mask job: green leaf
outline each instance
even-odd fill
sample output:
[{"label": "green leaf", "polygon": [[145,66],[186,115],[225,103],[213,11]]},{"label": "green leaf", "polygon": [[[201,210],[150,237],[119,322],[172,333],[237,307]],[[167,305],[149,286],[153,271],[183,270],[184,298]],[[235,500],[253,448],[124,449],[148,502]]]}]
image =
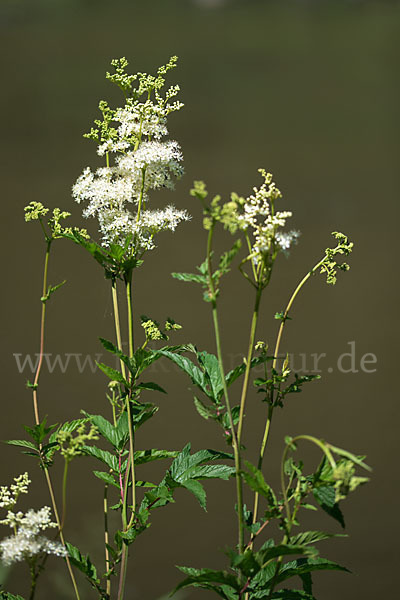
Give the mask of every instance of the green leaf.
[{"label": "green leaf", "polygon": [[306,531],[290,537],[290,543],[294,545],[306,545],[313,544],[320,541],[331,538],[336,537],[347,537],[347,535],[341,534],[333,534],[320,531]]},{"label": "green leaf", "polygon": [[157,460],[169,458],[176,458],[180,452],[176,451],[170,451],[164,450],[150,449],[148,450],[134,451],[134,459],[135,465],[139,465]]},{"label": "green leaf", "polygon": [[284,544],[279,545],[270,547],[265,549],[261,549],[258,553],[263,564],[273,558],[281,556],[285,556],[295,554],[303,554],[308,553],[309,549],[305,547],[300,545]]},{"label": "green leaf", "polygon": [[102,363],[100,363],[96,361],[96,364],[103,373],[113,381],[115,381],[124,385],[124,386],[129,388],[129,384],[128,383],[123,376],[119,371]]},{"label": "green leaf", "polygon": [[66,548],[67,548],[71,563],[75,566],[82,572],[83,572],[90,581],[98,585],[100,581],[97,576],[97,571],[94,565],[92,564],[88,555],[84,556],[83,557],[81,553],[78,548],[74,546],[68,542],[66,542]]},{"label": "green leaf", "polygon": [[194,397],[194,403],[198,413],[205,419],[214,418],[216,416],[215,412],[212,408],[208,407],[203,403],[195,396]]},{"label": "green leaf", "polygon": [[[291,590],[286,589],[274,592],[272,596],[272,600],[316,600],[313,595],[299,590]],[[268,597],[266,593],[265,598]]]},{"label": "green leaf", "polygon": [[[228,387],[239,377],[245,372],[246,368],[245,363],[242,364],[236,367],[225,375],[225,377]],[[251,363],[251,369],[258,365],[267,362],[265,361],[273,360],[273,358],[266,355],[260,355],[260,356],[252,358]]]},{"label": "green leaf", "polygon": [[225,585],[239,593],[240,587],[237,581],[236,577],[224,571],[216,571],[209,569],[199,569],[177,566],[178,569],[188,576],[187,578],[178,584],[173,593],[181,589],[189,586],[202,587],[198,584],[209,584],[217,583]]},{"label": "green leaf", "polygon": [[222,395],[223,391],[223,383],[219,363],[217,358],[215,355],[207,353],[206,351],[202,351],[197,353],[197,357],[199,362],[204,369],[208,378],[212,392],[213,399],[217,402]]},{"label": "green leaf", "polygon": [[240,239],[236,240],[231,249],[231,250],[224,252],[221,256],[219,263],[219,269],[221,270],[221,274],[226,274],[229,270],[228,268],[238,252],[241,248],[242,243]]},{"label": "green leaf", "polygon": [[194,384],[198,386],[206,395],[210,397],[210,392],[207,388],[207,381],[204,373],[190,360],[186,357],[180,355],[166,350],[158,350],[158,354],[164,356],[173,362],[189,376]]},{"label": "green leaf", "polygon": [[203,285],[207,285],[207,277],[203,275],[198,274],[184,273],[177,273],[173,272],[172,274],[171,272],[172,277],[181,281],[188,282],[193,282],[203,284]]},{"label": "green leaf", "polygon": [[23,597],[19,595],[15,595],[5,591],[0,591],[0,600],[24,600],[24,598]]},{"label": "green leaf", "polygon": [[167,392],[160,386],[156,383],[152,382],[143,382],[134,387],[137,389],[139,389],[152,390],[161,392],[165,394],[167,394]]},{"label": "green leaf", "polygon": [[23,426],[26,432],[33,438],[37,445],[41,444],[46,437],[51,431],[57,427],[57,425],[52,425],[46,428],[47,417],[45,417],[42,422],[32,428],[27,426]]},{"label": "green leaf", "polygon": [[297,576],[319,570],[338,570],[346,572],[350,572],[348,569],[336,563],[323,558],[302,558],[287,563],[283,565],[277,579],[278,583],[297,575]]},{"label": "green leaf", "polygon": [[185,474],[196,478],[196,479],[219,478],[224,480],[228,480],[235,472],[235,468],[224,465],[203,465],[199,466],[194,466],[188,469]]},{"label": "green leaf", "polygon": [[261,565],[257,559],[259,554],[254,554],[251,549],[247,549],[243,554],[236,554],[232,557],[231,564],[232,567],[240,570],[246,577],[251,578],[255,576],[261,569]]},{"label": "green leaf", "polygon": [[83,447],[83,451],[85,455],[94,457],[101,461],[108,466],[112,470],[117,473],[119,472],[119,466],[117,457],[109,452],[96,447],[97,446],[85,446]]},{"label": "green leaf", "polygon": [[189,480],[181,481],[181,485],[190,491],[196,497],[200,504],[203,509],[206,510],[206,493],[203,486],[197,481],[193,479],[187,479]]},{"label": "green leaf", "polygon": [[334,486],[330,485],[331,486],[321,486],[313,488],[313,494],[315,499],[324,511],[337,521],[338,521],[343,528],[345,528],[345,523],[343,515],[340,509],[338,504],[335,500],[336,496],[336,492]]},{"label": "green leaf", "polygon": [[277,501],[274,493],[271,487],[267,484],[261,471],[259,470],[248,461],[245,461],[246,466],[251,473],[242,472],[242,476],[253,491],[260,494],[266,498],[270,506],[274,507],[277,506]]},{"label": "green leaf", "polygon": [[26,440],[5,440],[4,443],[11,445],[23,447],[28,448],[33,450],[37,450],[37,446],[31,442]]},{"label": "green leaf", "polygon": [[119,485],[111,474],[107,472],[97,471],[93,471],[94,475],[101,480],[106,484],[111,485],[118,488],[120,487]]},{"label": "green leaf", "polygon": [[120,430],[122,429],[118,427],[119,426],[115,427],[101,415],[91,415],[83,411],[82,411],[90,420],[93,425],[95,425],[101,435],[117,450],[122,449],[120,444],[125,442],[125,432]]}]

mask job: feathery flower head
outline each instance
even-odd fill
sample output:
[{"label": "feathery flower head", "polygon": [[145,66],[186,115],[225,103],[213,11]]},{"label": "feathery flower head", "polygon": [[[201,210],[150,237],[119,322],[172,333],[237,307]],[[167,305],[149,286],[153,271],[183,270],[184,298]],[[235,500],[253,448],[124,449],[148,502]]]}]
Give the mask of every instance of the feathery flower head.
[{"label": "feathery flower head", "polygon": [[[155,248],[154,235],[164,230],[174,231],[179,223],[190,218],[186,212],[169,206],[162,210],[148,211],[149,191],[164,188],[174,190],[174,178],[179,179],[183,175],[182,154],[179,144],[175,141],[159,141],[168,134],[167,118],[170,113],[178,110],[184,105],[173,99],[179,91],[179,86],[171,86],[162,95],[161,91],[165,83],[165,74],[176,65],[177,57],[172,57],[168,63],[158,69],[156,76],[140,73],[131,76],[126,73],[127,61],[123,58],[111,61],[116,73],[107,73],[107,78],[123,90],[125,97],[125,106],[113,110],[104,100],[98,104],[104,120],[95,120],[95,127],[85,136],[99,143],[97,151],[100,156],[106,155],[106,166],[93,171],[88,166],[78,178],[72,189],[73,196],[78,203],[85,202],[84,217],[97,217],[103,246],[108,247],[112,244],[123,244],[130,238],[129,250],[133,256],[141,257],[145,251]],[[109,157],[112,153],[117,154],[111,166]]]},{"label": "feathery flower head", "polygon": [[57,524],[51,521],[51,509],[46,506],[37,511],[31,509],[25,514],[21,512],[15,513],[9,511],[6,519],[0,522],[7,525],[16,530],[15,534],[4,539],[0,543],[0,555],[1,559],[5,565],[10,565],[16,562],[29,559],[41,553],[52,554],[63,557],[67,556],[67,551],[61,543],[52,541],[40,534],[47,529],[57,527]]},{"label": "feathery flower head", "polygon": [[251,230],[253,237],[253,241],[250,254],[253,260],[257,264],[269,251],[275,252],[280,250],[286,252],[297,239],[300,234],[296,231],[284,232],[278,230],[286,226],[286,220],[292,216],[291,211],[276,211],[274,202],[282,197],[281,193],[274,183],[272,174],[267,172],[263,169],[258,169],[264,179],[264,183],[259,188],[253,187],[253,194],[245,199],[239,199],[240,207],[240,213],[238,217],[239,228],[245,231]]}]

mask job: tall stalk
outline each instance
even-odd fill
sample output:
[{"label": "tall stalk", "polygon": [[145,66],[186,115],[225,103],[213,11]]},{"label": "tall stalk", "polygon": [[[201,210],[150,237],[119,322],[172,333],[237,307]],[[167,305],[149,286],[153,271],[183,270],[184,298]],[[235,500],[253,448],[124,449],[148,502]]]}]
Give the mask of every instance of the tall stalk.
[{"label": "tall stalk", "polygon": [[[46,251],[44,265],[42,296],[41,300],[42,304],[40,332],[40,344],[39,359],[32,388],[33,396],[33,407],[36,427],[40,424],[38,397],[38,387],[40,374],[43,362],[44,350],[45,328],[46,306],[46,298],[48,283],[48,267],[52,238],[49,238],[45,231],[46,241]],[[60,519],[50,475],[47,465],[42,462],[44,472],[57,525],[61,543],[66,546],[62,529],[63,525]],[[77,600],[80,600],[79,593],[69,557],[67,554],[65,558],[75,595]],[[40,443],[40,451],[42,446]],[[43,226],[40,220],[41,225]]]},{"label": "tall stalk", "polygon": [[[126,397],[126,407],[128,419],[129,435],[129,451],[125,479],[123,505],[122,510],[123,527],[126,532],[132,525],[135,517],[136,503],[136,485],[134,455],[134,433],[132,425],[132,419],[130,403],[130,393]],[[133,311],[132,300],[132,273],[131,271],[125,276],[126,295],[128,319],[129,358],[132,358],[134,353]],[[124,596],[125,583],[126,579],[128,558],[128,545],[123,543],[119,585],[117,600],[122,600]],[[128,485],[130,475],[132,483],[132,511],[129,523],[127,516],[127,505]]]},{"label": "tall stalk", "polygon": [[212,244],[214,225],[212,225],[209,231],[207,246],[208,286],[211,299],[213,320],[216,341],[217,355],[223,387],[226,406],[232,438],[232,443],[234,454],[237,502],[238,526],[238,544],[239,552],[242,553],[244,549],[244,533],[243,510],[243,491],[241,473],[241,463],[240,448],[233,420],[231,407],[228,394],[222,355],[216,296],[216,292],[213,280],[213,276],[211,259],[212,253]]},{"label": "tall stalk", "polygon": [[239,420],[238,425],[237,437],[239,446],[241,442],[245,405],[249,383],[249,379],[254,348],[255,337],[259,312],[259,307],[263,288],[258,284],[255,301],[250,330],[249,343],[246,361],[246,366],[243,383],[240,404]]},{"label": "tall stalk", "polygon": [[[295,299],[302,288],[309,279],[318,269],[324,261],[326,257],[323,257],[302,279],[295,289],[287,305],[282,317],[275,345],[272,365],[272,369],[276,370],[282,336],[286,321]],[[269,436],[274,407],[273,402],[275,398],[271,397],[262,441],[258,461],[258,469],[261,470]],[[258,492],[256,492],[254,497],[253,518],[253,523],[257,522],[257,517],[259,498]]]}]

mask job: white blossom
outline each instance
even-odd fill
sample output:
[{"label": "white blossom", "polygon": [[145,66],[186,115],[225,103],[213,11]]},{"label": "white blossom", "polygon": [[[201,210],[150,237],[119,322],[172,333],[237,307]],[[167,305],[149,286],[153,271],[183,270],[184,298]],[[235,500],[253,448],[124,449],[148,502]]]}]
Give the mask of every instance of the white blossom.
[{"label": "white blossom", "polygon": [[166,126],[167,118],[166,120],[167,112],[160,104],[155,104],[150,101],[143,103],[128,104],[123,108],[117,109],[115,116],[115,120],[121,123],[117,130],[120,138],[128,138],[133,135],[136,137],[141,136],[151,137],[157,140],[168,134],[168,130]]},{"label": "white blossom", "polygon": [[285,252],[290,248],[291,244],[296,242],[299,235],[298,231],[282,232],[278,229],[285,227],[287,219],[293,215],[290,211],[276,211],[274,202],[283,196],[272,180],[272,174],[268,173],[265,170],[259,169],[264,178],[264,182],[260,188],[253,187],[254,193],[244,200],[242,209],[243,211],[238,217],[239,227],[245,231],[252,230],[253,238],[251,252],[252,259],[256,263],[272,249],[281,250]]},{"label": "white blossom", "polygon": [[65,548],[61,543],[50,540],[41,534],[45,529],[57,527],[57,524],[51,521],[51,509],[46,506],[37,511],[31,509],[25,514],[21,512],[15,513],[8,511],[7,518],[0,522],[6,524],[17,531],[15,534],[4,539],[0,543],[0,555],[1,559],[5,565],[31,558],[41,553],[52,554],[63,557],[67,556],[67,552]]},{"label": "white blossom", "polygon": [[27,472],[18,476],[14,478],[14,483],[9,486],[0,486],[0,508],[4,508],[9,509],[15,505],[20,494],[26,494],[28,491],[28,487],[31,482],[29,479]]}]

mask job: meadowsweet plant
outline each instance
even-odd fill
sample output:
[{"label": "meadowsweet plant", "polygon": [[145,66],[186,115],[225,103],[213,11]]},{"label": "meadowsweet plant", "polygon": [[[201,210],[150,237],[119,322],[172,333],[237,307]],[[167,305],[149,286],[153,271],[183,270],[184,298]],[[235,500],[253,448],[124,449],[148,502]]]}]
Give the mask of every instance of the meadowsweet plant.
[{"label": "meadowsweet plant", "polygon": [[[93,598],[122,600],[127,597],[124,585],[131,560],[130,548],[151,524],[153,511],[174,502],[174,492],[183,487],[206,509],[206,491],[201,481],[214,478],[235,480],[232,516],[237,526],[237,544],[227,550],[228,564],[225,570],[179,566],[185,577],[174,590],[194,586],[229,600],[314,600],[311,572],[346,568],[320,556],[315,544],[336,534],[302,529],[300,523],[303,511],[319,507],[345,526],[339,503],[368,479],[357,471],[368,468],[363,458],[307,433],[284,439],[281,461],[281,488],[274,491],[267,481],[266,454],[274,409],[286,407],[288,394],[301,392],[303,385],[318,376],[292,373],[287,357],[281,360],[281,341],[295,299],[308,280],[320,272],[329,284],[335,284],[338,272],[350,269],[345,260],[354,246],[343,233],[333,232],[334,241],[296,287],[285,308],[276,312],[277,334],[273,347],[258,338],[258,316],[279,255],[288,254],[299,238],[299,232],[286,226],[293,214],[283,206],[282,196],[270,173],[260,168],[261,180],[246,198],[235,193],[225,202],[219,195],[210,199],[204,182],[196,181],[190,194],[203,205],[206,257],[195,273],[171,273],[178,281],[199,283],[210,308],[216,353],[199,349],[192,342],[171,345],[182,326],[170,316],[162,315],[162,322],[134,310],[135,269],[145,269],[145,255],[163,241],[158,234],[190,219],[188,212],[169,205],[162,209],[152,208],[153,193],[160,188],[174,189],[175,181],[183,175],[181,146],[169,138],[168,117],[184,106],[176,98],[180,87],[166,84],[167,75],[178,63],[175,56],[154,75],[128,72],[126,58],[111,61],[114,70],[105,77],[121,89],[122,106],[112,108],[105,100],[99,103],[100,114],[86,137],[95,142],[103,167],[86,167],[73,185],[72,196],[83,208],[83,216],[96,219],[98,233],[91,237],[86,230],[63,225],[70,213],[31,202],[25,209],[25,220],[39,222],[45,243],[39,360],[33,381],[26,383],[32,394],[34,421],[24,428],[29,439],[8,440],[38,460],[52,508],[14,512],[19,496],[27,493],[30,482],[26,473],[15,478],[13,485],[0,487],[0,509],[7,511],[1,524],[12,528],[14,534],[0,541],[0,558],[6,565],[25,560],[31,574],[30,600],[37,596],[39,574],[50,564],[49,555],[65,561],[73,598],[82,598],[75,572],[81,571],[91,587]],[[54,241],[71,240],[94,258],[110,284],[116,338],[99,340],[116,364],[97,363],[108,380],[103,408],[96,415],[83,410],[74,420],[50,425],[40,412],[39,385],[45,347],[46,307],[53,295],[65,282],[52,285],[48,282],[49,257]],[[147,369],[158,360],[170,361],[188,376],[196,389],[194,404],[200,416],[221,428],[222,449],[192,452],[189,439],[184,448],[137,447],[137,431],[157,413],[156,397],[166,390],[147,377]],[[92,474],[104,484],[99,502],[104,512],[98,541],[104,551],[104,564],[95,566],[88,555],[68,538],[67,488],[74,461],[90,456],[99,464]],[[247,283],[252,304],[248,345],[241,363],[226,373],[219,321],[219,296],[224,279],[235,263]],[[245,435],[249,396],[258,397],[266,407],[257,465],[246,460]],[[312,473],[306,471],[296,452],[305,441],[321,451],[321,460]],[[222,228],[233,236],[232,246],[217,259],[213,241]],[[167,465],[162,480],[153,482],[146,475],[147,463],[161,460]],[[52,470],[62,468],[61,489],[54,489]],[[127,303],[127,324],[120,322],[120,302]],[[119,527],[111,527],[110,511],[119,513]],[[229,386],[239,380],[242,388],[237,398]],[[10,592],[0,591],[0,598],[22,600]],[[141,335],[134,339],[134,322],[141,324]],[[55,535],[50,539],[41,533],[50,527]],[[123,338],[128,338],[128,352],[123,352]]]}]

